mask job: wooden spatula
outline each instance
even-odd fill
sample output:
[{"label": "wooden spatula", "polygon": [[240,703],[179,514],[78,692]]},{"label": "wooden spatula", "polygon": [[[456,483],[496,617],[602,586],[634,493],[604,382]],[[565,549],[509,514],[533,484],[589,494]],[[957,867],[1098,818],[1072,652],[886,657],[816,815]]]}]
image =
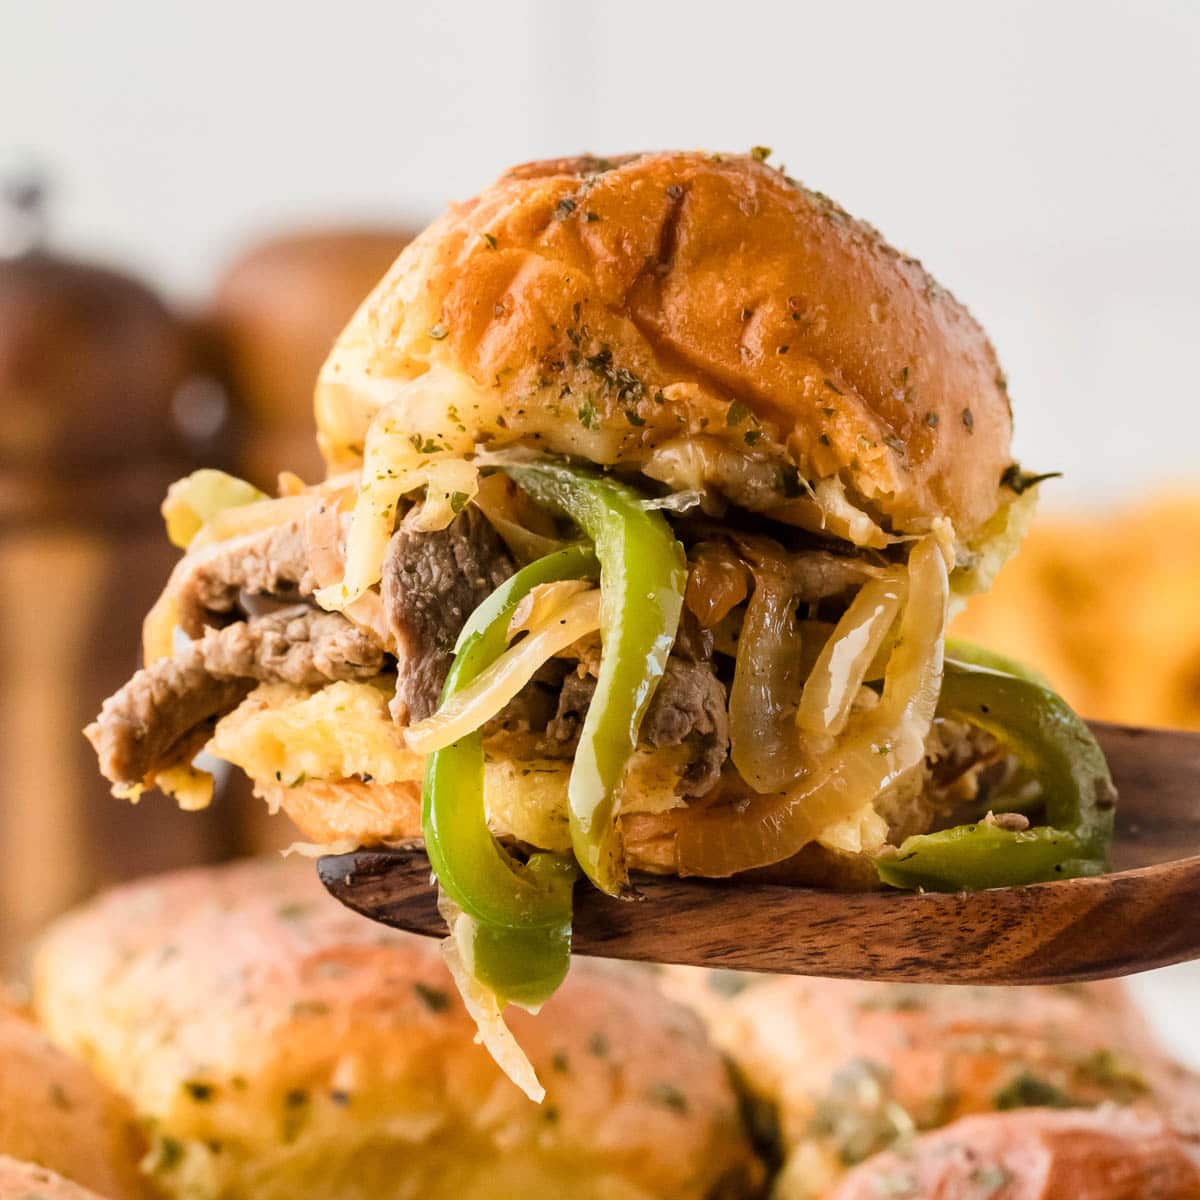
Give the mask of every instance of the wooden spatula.
[{"label": "wooden spatula", "polygon": [[[616,958],[784,973],[917,982],[1016,984],[1048,984],[1123,975],[1200,956],[1200,735],[1092,722],[1120,793],[1113,873],[1104,876],[963,894],[915,894],[893,891],[848,894],[772,884],[637,876],[638,902],[616,901],[585,885],[577,888],[574,945],[578,953]],[[317,866],[325,887],[347,906],[381,923],[427,936],[445,935],[425,853],[418,846],[323,857]]]}]

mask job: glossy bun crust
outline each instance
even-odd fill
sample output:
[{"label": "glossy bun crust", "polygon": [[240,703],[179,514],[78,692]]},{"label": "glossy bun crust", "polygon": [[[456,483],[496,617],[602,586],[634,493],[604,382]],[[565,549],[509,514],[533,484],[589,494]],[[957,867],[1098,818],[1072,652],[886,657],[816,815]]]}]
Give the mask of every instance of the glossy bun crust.
[{"label": "glossy bun crust", "polygon": [[[391,381],[408,379],[439,363],[469,374],[479,388],[497,391],[513,439],[545,417],[556,430],[533,441],[607,462],[643,463],[654,448],[671,439],[705,437],[767,461],[792,462],[807,481],[840,476],[851,497],[893,529],[919,531],[937,516],[950,516],[961,537],[970,537],[996,510],[1001,473],[1010,462],[1011,414],[1001,370],[986,336],[967,311],[920,267],[829,200],[752,157],[691,152],[556,160],[517,167],[471,201],[454,206],[409,246],[342,335],[317,385],[317,414],[323,445],[336,467]],[[583,423],[595,436],[567,437],[586,405]]]},{"label": "glossy bun crust", "polygon": [[[146,1149],[127,1103],[90,1073],[87,1067],[55,1046],[34,1024],[19,1013],[0,1007],[0,1155],[45,1167],[112,1200],[138,1200],[149,1194],[137,1166]],[[0,1197],[28,1193],[4,1191],[12,1180],[28,1180],[10,1161],[0,1169]],[[68,1191],[65,1184],[59,1189],[28,1189],[40,1195],[83,1195],[82,1190]]]},{"label": "glossy bun crust", "polygon": [[649,971],[577,962],[564,986],[537,1018],[515,1011],[511,1025],[548,1091],[541,1107],[526,1099],[474,1040],[475,1028],[459,999],[435,941],[386,930],[344,909],[320,888],[313,862],[292,858],[189,871],[121,888],[56,924],[36,962],[35,1001],[46,1028],[64,1046],[88,1050],[98,1071],[127,1094],[157,1137],[151,1152],[155,1181],[169,1197],[325,1200],[491,1200],[496,1196],[571,1195],[586,1200],[702,1200],[748,1196],[760,1177],[740,1125],[736,1095],[698,1017],[661,995]]}]

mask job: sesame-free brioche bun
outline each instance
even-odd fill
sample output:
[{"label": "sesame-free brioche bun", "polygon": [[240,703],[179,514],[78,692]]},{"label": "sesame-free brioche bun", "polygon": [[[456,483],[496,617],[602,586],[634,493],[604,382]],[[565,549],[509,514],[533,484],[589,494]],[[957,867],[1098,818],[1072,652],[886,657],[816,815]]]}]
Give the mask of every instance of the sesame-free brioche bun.
[{"label": "sesame-free brioche bun", "polygon": [[0,1200],[113,1200],[80,1186],[45,1168],[0,1154]]},{"label": "sesame-free brioche bun", "polygon": [[35,1004],[47,1028],[61,1044],[86,1052],[99,1072],[127,1094],[153,1134],[154,1181],[170,1196],[232,1200],[387,1200],[394,1198],[477,1200],[533,1195],[632,1200],[750,1196],[760,1176],[740,1125],[737,1097],[698,1017],[661,995],[650,972],[581,962],[537,1019],[517,1013],[511,1023],[548,1091],[542,1106],[531,1104],[474,1040],[475,1031],[433,941],[383,929],[343,909],[322,890],[311,863],[294,859],[189,871],[118,889],[55,925],[35,962]]},{"label": "sesame-free brioche bun", "polygon": [[[30,1193],[5,1189],[27,1176],[9,1160],[18,1160],[46,1168],[112,1200],[143,1200],[149,1193],[138,1166],[145,1147],[127,1102],[94,1076],[86,1066],[57,1047],[23,1013],[0,1007],[0,1157],[0,1197]],[[65,1183],[58,1192],[44,1190],[45,1195],[84,1195],[82,1189],[69,1190]]]},{"label": "sesame-free brioche bun", "polygon": [[[797,469],[806,482],[840,478],[850,498],[895,532],[919,532],[944,515],[967,540],[996,512],[1001,474],[1010,463],[1011,416],[1002,373],[986,336],[967,311],[913,260],[890,247],[875,230],[753,156],[666,151],[604,160],[586,157],[527,164],[511,171],[471,201],[454,205],[407,248],[344,331],[320,376],[315,407],[322,447],[333,470],[356,464],[371,416],[406,382],[436,366],[467,376],[481,399],[462,418],[484,441],[517,442],[597,461],[638,466],[669,483],[689,463],[693,482],[713,482],[721,453]],[[736,502],[766,509],[747,487]]]},{"label": "sesame-free brioche bun", "polygon": [[1107,1105],[1093,1111],[1026,1110],[966,1117],[939,1131],[918,1137],[902,1151],[879,1156],[853,1170],[825,1200],[876,1200],[879,1196],[942,1197],[997,1196],[1009,1200],[1194,1200],[1200,1199],[1200,1146],[1193,1131],[1178,1130],[1157,1115],[1131,1112]]},{"label": "sesame-free brioche bun", "polygon": [[[1123,985],[1116,982],[1029,988],[917,986],[859,981],[772,977],[671,967],[663,976],[667,992],[703,1013],[714,1040],[729,1054],[750,1093],[777,1111],[783,1164],[772,1194],[779,1200],[803,1200],[827,1193],[847,1166],[902,1144],[911,1131],[933,1129],[1003,1110],[1109,1105],[1127,1107],[1181,1129],[1200,1131],[1200,1077],[1167,1058]],[[940,1191],[933,1187],[912,1194],[958,1196],[952,1186]],[[1014,1136],[1030,1127],[1014,1121]]]}]

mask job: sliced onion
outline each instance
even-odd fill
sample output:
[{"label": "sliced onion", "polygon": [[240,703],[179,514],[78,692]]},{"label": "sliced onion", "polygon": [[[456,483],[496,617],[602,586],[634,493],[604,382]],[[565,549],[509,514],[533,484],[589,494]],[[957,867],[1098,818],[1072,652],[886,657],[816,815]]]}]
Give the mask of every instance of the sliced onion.
[{"label": "sliced onion", "polygon": [[395,653],[395,640],[384,607],[381,595],[376,590],[370,590],[342,610],[343,615],[354,625],[372,636],[390,653]]},{"label": "sliced onion", "polygon": [[826,642],[807,680],[796,715],[796,725],[801,731],[832,736],[840,734],[849,716],[852,704],[903,603],[905,587],[897,578],[868,580],[859,591]]},{"label": "sliced onion", "polygon": [[568,543],[553,536],[553,524],[543,510],[534,505],[509,476],[497,472],[480,480],[474,502],[516,557],[524,564],[563,549]]},{"label": "sliced onion", "polygon": [[940,687],[948,590],[946,563],[934,537],[924,538],[914,546],[909,561],[908,601],[901,618],[900,633],[885,674],[883,698],[878,706],[851,718],[842,736],[813,762],[810,771],[790,790],[753,801],[744,812],[730,805],[689,813],[675,839],[679,874],[721,877],[788,859],[831,827],[857,813],[887,788],[898,784],[920,767]]},{"label": "sliced onion", "polygon": [[318,586],[325,587],[336,582],[342,575],[344,568],[344,559],[342,546],[343,518],[336,505],[324,502],[310,509],[304,519],[303,532],[308,566]]},{"label": "sliced onion", "polygon": [[594,583],[586,579],[566,579],[535,585],[517,605],[512,614],[507,631],[508,640],[512,641],[520,632],[532,632],[549,623],[571,599],[594,588]]},{"label": "sliced onion", "polygon": [[341,582],[324,587],[316,593],[317,602],[327,609],[342,610],[380,580],[387,543],[393,529],[400,497],[429,483],[432,508],[420,518],[430,528],[452,516],[451,495],[462,490],[468,498],[474,491],[474,469],[461,461],[473,448],[473,440],[459,414],[474,407],[474,391],[460,374],[436,367],[399,387],[394,397],[374,415],[367,434],[363,462],[347,543],[345,575]]},{"label": "sliced onion", "polygon": [[948,579],[946,562],[935,536],[921,538],[913,547],[908,564],[908,600],[900,623],[899,636],[887,667],[881,703],[871,715],[884,724],[893,721],[914,721],[922,726],[920,736],[923,742],[932,721],[941,685],[948,600]]},{"label": "sliced onion", "polygon": [[530,680],[539,668],[557,653],[580,638],[600,628],[600,590],[594,587],[571,596],[560,606],[543,612],[539,624],[531,628],[528,636],[507,651],[469,685],[458,692],[431,716],[403,731],[407,744],[414,752],[425,755],[445,747],[477,729],[502,710]]},{"label": "sliced onion", "polygon": [[705,492],[697,489],[684,490],[686,491],[673,492],[665,496],[641,501],[641,508],[646,511],[663,510],[678,514],[686,512],[702,504],[705,498]]},{"label": "sliced onion", "polygon": [[444,529],[474,496],[478,487],[478,467],[460,458],[451,458],[432,463],[425,473],[425,497],[411,518],[411,527],[418,531],[426,532]]},{"label": "sliced onion", "polygon": [[791,785],[804,767],[793,718],[803,690],[802,638],[791,581],[784,562],[763,561],[753,567],[755,587],[747,606],[737,649],[736,667],[729,703],[731,758],[743,779],[758,793],[772,792]]},{"label": "sliced onion", "polygon": [[546,1094],[530,1061],[505,1023],[497,997],[475,978],[472,952],[475,925],[471,918],[460,910],[445,896],[439,894],[438,907],[450,930],[450,936],[441,942],[441,952],[467,1010],[477,1028],[477,1037],[503,1072],[533,1103],[541,1103]]},{"label": "sliced onion", "polygon": [[359,839],[347,837],[333,840],[327,843],[295,841],[278,852],[282,858],[288,858],[294,855],[309,859],[316,859],[326,856],[338,855],[355,851],[360,847]]},{"label": "sliced onion", "polygon": [[718,625],[729,613],[746,599],[749,591],[749,574],[746,564],[725,541],[710,541],[699,544],[691,551],[685,603],[703,628],[710,629]]},{"label": "sliced onion", "polygon": [[302,494],[258,501],[250,504],[224,509],[209,520],[197,533],[189,544],[189,554],[217,543],[303,518],[320,501],[315,493]]}]

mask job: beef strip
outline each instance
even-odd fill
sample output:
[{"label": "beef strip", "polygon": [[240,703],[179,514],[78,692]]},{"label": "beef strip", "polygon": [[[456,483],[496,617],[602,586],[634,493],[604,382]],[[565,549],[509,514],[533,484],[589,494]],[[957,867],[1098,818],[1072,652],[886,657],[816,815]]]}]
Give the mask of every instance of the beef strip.
[{"label": "beef strip", "polygon": [[[640,733],[640,743],[658,748],[688,744],[693,753],[682,782],[681,794],[690,798],[705,795],[717,782],[728,753],[728,725],[725,688],[715,674],[711,661],[692,661],[672,654],[644,717]],[[564,681],[555,718],[547,725],[542,742],[543,752],[555,757],[571,757],[578,745],[579,733],[596,686],[596,678],[573,672]]]},{"label": "beef strip", "polygon": [[85,732],[97,752],[102,773],[115,784],[133,786],[179,757],[179,748],[193,739],[195,730],[236,707],[257,682],[278,680],[304,686],[320,686],[336,680],[372,678],[383,668],[383,652],[372,640],[340,615],[298,605],[255,619],[207,631],[172,658],[161,660],[136,673],[126,685],[106,701],[97,720]]},{"label": "beef strip", "polygon": [[317,583],[308,566],[308,552],[302,521],[297,520],[234,538],[189,555],[177,567],[173,583],[179,609],[180,628],[190,637],[197,637],[206,625],[222,624],[242,606],[242,601],[250,597],[268,597],[294,603],[316,590]]},{"label": "beef strip", "polygon": [[219,679],[208,673],[194,643],[188,650],[172,659],[163,659],[136,673],[126,685],[105,701],[97,719],[83,731],[96,751],[101,772],[111,783],[126,787],[140,784],[149,775],[177,760],[179,747],[191,740],[192,733],[237,706],[254,686],[253,681],[235,678]]},{"label": "beef strip", "polygon": [[750,565],[760,563],[768,567],[778,563],[785,566],[796,603],[814,603],[840,596],[879,574],[880,569],[862,554],[836,554],[824,549],[810,548],[789,552],[775,540],[758,535],[735,535],[731,538],[740,554]]},{"label": "beef strip", "polygon": [[398,684],[392,711],[399,724],[414,723],[434,713],[453,657],[453,646],[470,613],[515,571],[515,565],[499,535],[475,507],[470,506],[442,531],[417,531],[408,517],[391,537],[384,560],[381,588],[385,612],[397,646]]}]

